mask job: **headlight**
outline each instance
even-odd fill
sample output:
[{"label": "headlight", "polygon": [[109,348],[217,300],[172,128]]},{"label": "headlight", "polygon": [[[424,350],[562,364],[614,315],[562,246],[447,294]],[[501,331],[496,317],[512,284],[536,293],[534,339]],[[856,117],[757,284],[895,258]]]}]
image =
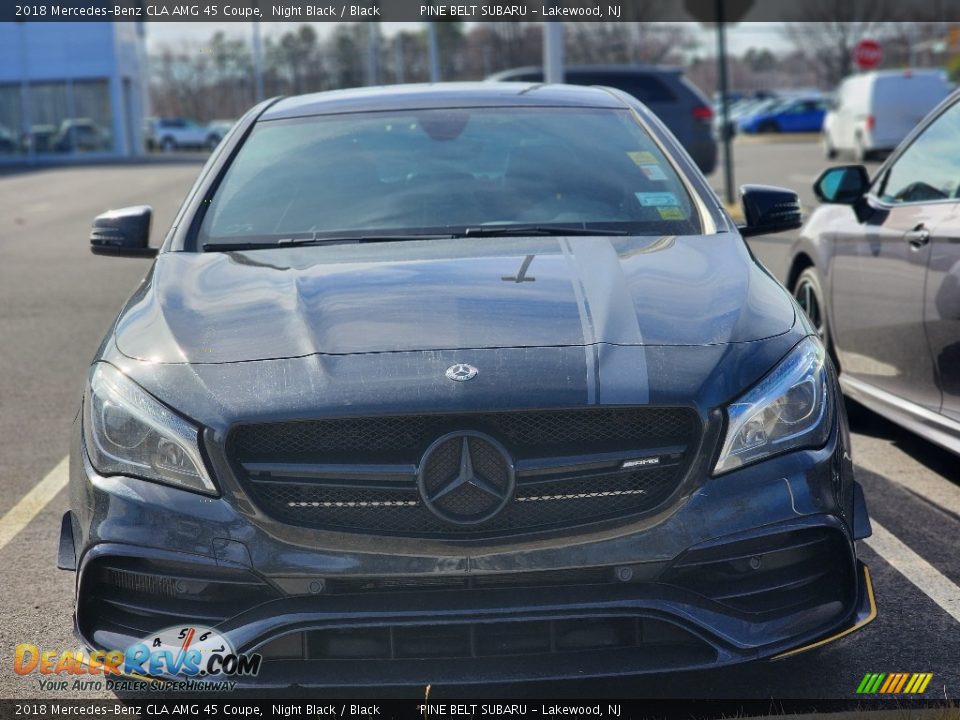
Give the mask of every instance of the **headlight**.
[{"label": "headlight", "polygon": [[208,494],[216,494],[216,488],[206,471],[199,449],[199,429],[151,396],[114,367],[105,363],[98,363],[91,374],[84,427],[86,445],[91,461],[98,472],[105,475],[118,474],[134,476]]},{"label": "headlight", "polygon": [[824,347],[818,338],[808,337],[796,346],[790,354],[756,386],[727,408],[727,429],[723,448],[714,470],[716,475],[777,454],[808,447],[819,447],[825,444],[829,436],[830,426],[829,419],[830,405]]}]

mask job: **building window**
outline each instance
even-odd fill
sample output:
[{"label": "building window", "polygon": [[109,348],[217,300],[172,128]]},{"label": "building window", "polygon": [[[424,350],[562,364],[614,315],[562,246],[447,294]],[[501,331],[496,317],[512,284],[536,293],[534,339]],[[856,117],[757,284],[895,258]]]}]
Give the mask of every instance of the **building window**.
[{"label": "building window", "polygon": [[[90,80],[35,82],[28,86],[25,107],[17,106],[6,102],[6,95],[0,94],[0,125],[7,125],[6,116],[10,114],[14,127],[25,127],[19,151],[40,154],[71,154],[108,151],[112,149],[112,122],[108,82],[104,79]],[[0,86],[0,93],[7,87],[14,87],[20,92],[19,86]],[[0,154],[4,150],[0,139]]]},{"label": "building window", "polygon": [[27,112],[29,127],[27,134],[27,146],[38,154],[58,152],[58,136],[61,128],[69,116],[67,86],[66,82],[30,83],[28,90],[29,96]]},{"label": "building window", "polygon": [[22,142],[22,131],[23,125],[21,95],[22,89],[19,84],[0,84],[0,157],[20,154],[26,151]]},{"label": "building window", "polygon": [[72,140],[72,148],[78,152],[93,151],[106,151],[112,149],[112,137],[109,91],[106,79],[91,81],[73,81],[72,86],[73,97]]}]

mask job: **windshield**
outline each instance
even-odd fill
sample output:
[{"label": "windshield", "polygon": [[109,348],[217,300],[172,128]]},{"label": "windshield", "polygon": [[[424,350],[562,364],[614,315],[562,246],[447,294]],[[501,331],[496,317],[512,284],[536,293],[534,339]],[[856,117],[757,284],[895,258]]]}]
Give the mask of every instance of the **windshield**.
[{"label": "windshield", "polygon": [[690,198],[672,166],[628,110],[532,107],[381,112],[262,121],[254,127],[213,197],[201,225],[197,246],[235,245],[244,241],[264,242],[342,236],[473,234],[481,227],[542,226],[619,231],[640,235],[691,234],[699,232],[699,219]]}]

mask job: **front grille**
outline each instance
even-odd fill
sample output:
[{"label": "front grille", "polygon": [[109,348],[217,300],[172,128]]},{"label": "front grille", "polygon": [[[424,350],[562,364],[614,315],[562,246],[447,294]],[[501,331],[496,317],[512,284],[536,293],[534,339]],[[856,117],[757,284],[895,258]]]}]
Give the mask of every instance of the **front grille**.
[{"label": "front grille", "polygon": [[[251,499],[271,518],[288,524],[364,534],[434,538],[485,538],[552,530],[641,515],[658,509],[674,494],[686,473],[698,444],[700,423],[694,410],[683,408],[607,408],[598,409],[332,419],[243,425],[233,429],[226,448],[238,477]],[[442,496],[443,485],[460,471],[463,450],[468,447],[473,470],[486,478],[485,491],[469,485]],[[508,490],[509,462],[515,467],[515,487],[504,504],[490,498]],[[417,470],[423,460],[422,479],[418,487]]]},{"label": "front grille", "polygon": [[479,526],[450,524],[433,514],[421,501],[416,486],[394,491],[315,487],[269,481],[248,483],[253,498],[276,519],[292,524],[381,534],[438,537],[454,535],[464,537],[550,529],[573,526],[640,513],[657,507],[672,494],[678,483],[677,466],[655,470],[651,469],[630,473],[616,473],[588,478],[544,483],[529,487],[519,487],[515,498],[497,515]]},{"label": "front grille", "polygon": [[596,452],[619,449],[690,443],[699,427],[695,412],[686,408],[653,408],[643,407],[496,413],[416,415],[329,419],[240,425],[232,431],[230,441],[232,455],[241,461],[324,462],[418,462],[429,444],[452,429],[472,429],[486,432],[498,438],[518,458]]}]

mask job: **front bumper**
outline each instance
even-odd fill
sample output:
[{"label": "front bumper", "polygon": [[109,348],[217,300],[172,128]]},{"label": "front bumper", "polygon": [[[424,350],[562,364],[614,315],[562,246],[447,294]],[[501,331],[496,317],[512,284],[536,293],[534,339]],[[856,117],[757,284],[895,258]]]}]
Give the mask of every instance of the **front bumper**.
[{"label": "front bumper", "polygon": [[623,527],[616,532],[483,547],[450,544],[445,551],[423,554],[332,545],[306,546],[278,538],[224,502],[133,479],[96,475],[77,439],[71,469],[73,510],[65,526],[61,560],[77,547],[77,629],[82,641],[92,648],[123,649],[165,627],[194,624],[218,628],[239,652],[260,652],[265,660],[258,676],[240,680],[240,686],[346,686],[519,681],[625,675],[713,667],[790,654],[859,628],[875,616],[868,571],[856,558],[853,538],[869,531],[865,506],[850,477],[849,459],[836,432],[824,449],[793,453],[710,480],[654,526]]}]

